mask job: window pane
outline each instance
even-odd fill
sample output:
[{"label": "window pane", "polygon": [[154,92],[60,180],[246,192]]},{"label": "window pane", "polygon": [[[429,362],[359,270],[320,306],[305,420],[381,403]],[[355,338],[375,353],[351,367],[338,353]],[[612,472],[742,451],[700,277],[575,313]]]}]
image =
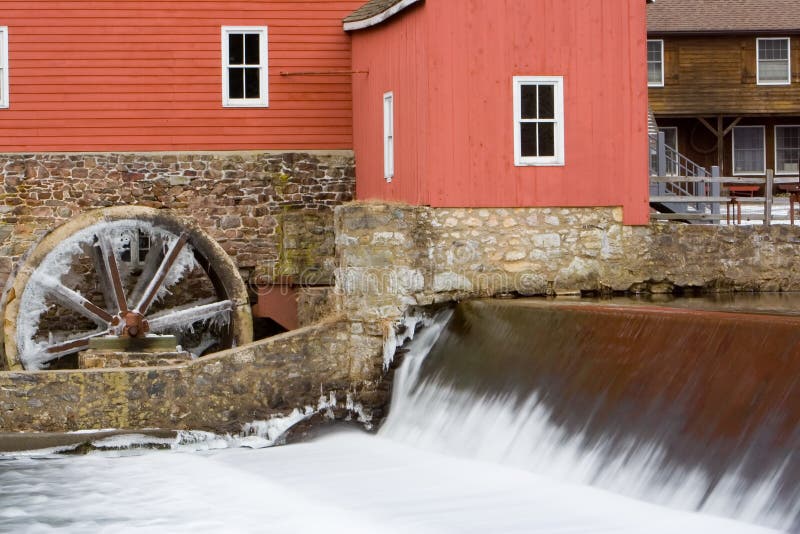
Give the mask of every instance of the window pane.
[{"label": "window pane", "polygon": [[244,68],[228,68],[229,76],[229,98],[244,98]]},{"label": "window pane", "polygon": [[662,52],[662,41],[647,41],[647,57],[648,79],[648,83],[653,84],[663,84],[662,71],[662,65],[663,61]]},{"label": "window pane", "polygon": [[532,119],[537,118],[537,85],[521,85],[521,118],[526,119]]},{"label": "window pane", "polygon": [[789,44],[787,39],[781,39],[777,40],[759,40],[759,60],[787,60],[789,55]]},{"label": "window pane", "polygon": [[764,172],[764,163],[763,159],[764,149],[764,134],[763,129],[759,128],[745,127],[739,127],[734,129],[734,168],[735,172],[755,172],[759,173]]},{"label": "window pane", "polygon": [[520,133],[521,157],[537,157],[537,123],[520,123],[521,132]]},{"label": "window pane", "polygon": [[239,65],[243,64],[244,54],[244,43],[242,34],[229,34],[228,65]]},{"label": "window pane", "polygon": [[789,77],[789,65],[788,61],[761,61],[759,65],[759,78],[763,81],[788,81]]},{"label": "window pane", "polygon": [[783,173],[798,173],[800,164],[800,127],[778,127],[776,130],[776,171]]},{"label": "window pane", "polygon": [[789,39],[771,39],[761,40],[757,40],[758,57],[759,81],[774,82],[789,82]]},{"label": "window pane", "polygon": [[244,69],[245,79],[245,98],[259,98],[259,73],[260,69],[256,68],[248,68]]},{"label": "window pane", "polygon": [[538,156],[555,156],[555,140],[554,129],[555,125],[552,123],[538,123]]},{"label": "window pane", "polygon": [[648,63],[648,83],[661,83],[661,68],[660,64]]},{"label": "window pane", "polygon": [[244,46],[244,63],[248,65],[260,65],[259,52],[259,34],[246,34],[244,37],[245,41]]},{"label": "window pane", "polygon": [[551,85],[539,85],[538,87],[539,119],[554,119],[554,87]]}]

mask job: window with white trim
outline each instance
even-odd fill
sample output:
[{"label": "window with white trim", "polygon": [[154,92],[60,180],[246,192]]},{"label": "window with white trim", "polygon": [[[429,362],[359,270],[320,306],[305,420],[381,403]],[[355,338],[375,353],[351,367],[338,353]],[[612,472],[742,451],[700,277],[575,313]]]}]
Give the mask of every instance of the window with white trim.
[{"label": "window with white trim", "polygon": [[548,165],[555,166],[564,164],[564,129],[563,106],[563,77],[518,76],[513,78],[515,166]]},{"label": "window with white trim", "polygon": [[775,126],[775,170],[776,174],[791,175],[797,175],[800,170],[800,126],[782,126]]},{"label": "window with white trim", "polygon": [[222,49],[223,107],[268,107],[268,45],[267,40],[268,32],[267,27],[222,26]]},{"label": "window with white trim", "polygon": [[647,58],[648,80],[648,86],[653,87],[664,87],[664,40],[647,40]]},{"label": "window with white trim", "polygon": [[790,38],[757,38],[757,83],[760,85],[785,85],[790,84],[791,77],[790,56]]},{"label": "window with white trim", "polygon": [[765,130],[764,126],[736,126],[733,130],[733,161],[734,175],[760,174],[764,174],[766,165],[765,158]]},{"label": "window with white trim", "polygon": [[388,92],[383,95],[383,121],[384,131],[383,135],[384,145],[384,176],[387,182],[390,182],[394,176],[394,109],[393,92]]},{"label": "window with white trim", "polygon": [[[664,133],[664,142],[666,149],[666,176],[678,176],[678,127],[659,127],[658,131]],[[657,144],[651,146],[650,163],[650,169],[658,170],[658,161]]]},{"label": "window with white trim", "polygon": [[4,26],[0,26],[0,108],[9,108],[9,82],[8,59],[8,28]]}]

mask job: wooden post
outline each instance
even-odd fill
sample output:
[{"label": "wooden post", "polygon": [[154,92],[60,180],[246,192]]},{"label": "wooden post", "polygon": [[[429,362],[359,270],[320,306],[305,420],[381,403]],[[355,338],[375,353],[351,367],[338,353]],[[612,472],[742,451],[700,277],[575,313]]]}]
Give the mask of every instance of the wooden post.
[{"label": "wooden post", "polygon": [[723,169],[724,165],[723,166],[724,159],[724,122],[722,116],[717,116],[717,126],[716,130],[717,142],[717,156],[718,166]]},{"label": "wooden post", "polygon": [[[700,181],[696,183],[694,193],[696,195],[707,196],[706,187],[705,181]],[[696,205],[698,213],[705,213],[706,204],[704,202],[700,202]],[[706,170],[702,167],[698,172],[698,177],[703,178],[707,176]]]},{"label": "wooden post", "polygon": [[658,177],[665,177],[667,174],[667,160],[666,153],[665,134],[663,131],[659,131],[657,135],[657,173]]},{"label": "wooden post", "polygon": [[768,226],[771,224],[771,213],[773,201],[773,195],[774,173],[772,169],[768,169],[766,173],[765,195],[764,224]]},{"label": "wooden post", "polygon": [[[721,184],[717,181],[711,182],[711,191],[710,193],[712,197],[721,197]],[[719,215],[721,211],[720,204],[719,202],[715,202],[711,204],[711,210],[712,214]],[[711,174],[712,178],[720,178],[720,166],[711,166]]]}]

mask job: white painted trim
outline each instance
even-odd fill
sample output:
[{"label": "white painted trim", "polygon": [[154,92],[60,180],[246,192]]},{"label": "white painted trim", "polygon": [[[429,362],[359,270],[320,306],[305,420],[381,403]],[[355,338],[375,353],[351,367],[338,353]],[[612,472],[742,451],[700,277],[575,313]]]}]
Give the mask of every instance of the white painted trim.
[{"label": "white painted trim", "polygon": [[394,96],[392,91],[383,94],[383,133],[384,155],[384,177],[387,182],[391,182],[395,173],[395,153],[394,130]]},{"label": "white painted trim", "polygon": [[[742,126],[735,126],[732,131],[732,152],[731,156],[732,166],[734,176],[763,176],[766,172],[766,143],[765,126],[761,125],[746,125]],[[736,134],[736,130],[741,129],[752,129],[754,128],[760,128],[762,132],[762,171],[755,171],[737,172],[736,169],[735,142]]]},{"label": "white painted trim", "polygon": [[[648,39],[646,43],[655,42],[660,42],[660,56],[661,76],[661,80],[659,83],[653,82],[648,81],[648,87],[664,87],[665,81],[665,62],[664,39]],[[649,76],[649,66],[648,68],[648,78]],[[649,61],[646,62],[649,64]]]},{"label": "white painted trim", "polygon": [[775,168],[775,175],[793,176],[797,176],[799,172],[778,171],[777,166],[777,162],[778,158],[777,153],[777,134],[778,128],[800,128],[800,125],[790,124],[780,124],[778,125],[774,125],[773,138],[774,166]]},{"label": "white painted trim", "polygon": [[[221,26],[221,40],[222,94],[222,107],[232,107],[236,108],[249,107],[269,107],[268,68],[268,26]],[[228,93],[228,35],[237,33],[252,34],[259,34],[260,76],[259,85],[261,96],[256,99],[252,98],[230,99]]]},{"label": "white painted trim", "polygon": [[[771,37],[767,38],[756,38],[756,59],[757,81],[757,85],[770,86],[782,86],[791,85],[792,72],[791,65],[791,38],[787,37]],[[764,41],[777,41],[779,40],[783,40],[787,41],[787,67],[788,69],[786,81],[761,81],[760,76],[759,42]]]},{"label": "white painted trim", "polygon": [[382,12],[369,18],[357,21],[349,22],[344,22],[343,27],[344,31],[353,31],[363,29],[380,24],[397,13],[420,1],[421,0],[403,0],[383,12]]},{"label": "white painted trim", "polygon": [[[565,166],[564,127],[564,109],[563,76],[513,76],[513,92],[514,162],[515,166]],[[521,120],[521,85],[554,85],[554,118],[552,122],[554,126],[554,156],[536,157],[522,157],[521,152],[521,143],[520,126]],[[540,122],[551,122],[549,121],[536,121]]]},{"label": "white painted trim", "polygon": [[[679,142],[679,136],[678,127],[674,126],[665,126],[663,127],[658,127],[658,130],[666,132],[668,130],[674,130],[675,134],[675,146],[673,147],[676,152],[680,153]],[[674,176],[678,174],[677,172],[678,162],[674,162],[673,165],[675,172],[671,173],[669,172],[670,162],[668,159],[667,164],[667,176]]]},{"label": "white painted trim", "polygon": [[8,26],[0,26],[0,109],[4,109],[9,108],[10,103],[9,86],[9,64],[8,41]]}]

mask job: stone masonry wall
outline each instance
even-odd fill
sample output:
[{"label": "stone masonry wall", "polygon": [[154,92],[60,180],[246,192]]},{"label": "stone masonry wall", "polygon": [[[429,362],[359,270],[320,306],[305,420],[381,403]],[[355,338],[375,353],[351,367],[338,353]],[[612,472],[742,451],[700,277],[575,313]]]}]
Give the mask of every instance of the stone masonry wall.
[{"label": "stone masonry wall", "polygon": [[337,276],[338,308],[352,318],[375,321],[401,317],[408,307],[471,297],[508,294],[533,295],[557,295],[609,291],[672,292],[676,287],[731,291],[800,291],[800,228],[788,226],[740,226],[661,224],[637,227],[623,226],[620,208],[541,208],[499,209],[435,208],[355,203],[336,208]]},{"label": "stone masonry wall", "polygon": [[120,205],[139,205],[173,210],[174,214],[193,217],[232,256],[241,270],[256,281],[267,282],[275,275],[306,279],[312,283],[327,283],[332,280],[334,245],[332,229],[333,207],[354,198],[354,163],[351,151],[333,152],[285,153],[261,152],[229,153],[117,153],[95,154],[0,154],[0,288],[5,283],[17,259],[48,231],[84,210]]},{"label": "stone masonry wall", "polygon": [[296,408],[302,411],[308,406],[317,410],[322,396],[325,403],[336,402],[330,411],[336,415],[379,419],[388,397],[387,386],[382,381],[382,336],[367,325],[342,321],[324,323],[202,358],[189,364],[170,367],[54,371],[0,372],[0,428],[4,431],[61,431],[104,428],[135,429],[150,428],[207,430],[217,432],[239,432],[245,423],[277,416],[287,416]]}]

